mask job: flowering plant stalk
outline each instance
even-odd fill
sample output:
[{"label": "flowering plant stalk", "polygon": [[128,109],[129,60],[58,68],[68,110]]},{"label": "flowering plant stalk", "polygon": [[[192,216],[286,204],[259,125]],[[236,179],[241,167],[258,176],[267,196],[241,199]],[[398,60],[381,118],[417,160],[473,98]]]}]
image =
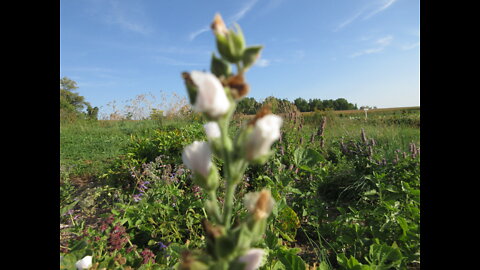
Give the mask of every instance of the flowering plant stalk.
[{"label": "flowering plant stalk", "polygon": [[[182,73],[193,109],[203,114],[209,120],[204,126],[208,141],[201,142],[196,141],[184,148],[182,155],[183,162],[193,173],[193,181],[210,196],[204,205],[208,218],[202,221],[206,237],[206,252],[197,252],[189,251],[184,253],[176,269],[258,269],[262,264],[264,253],[262,249],[254,248],[265,232],[267,219],[275,203],[269,190],[247,193],[243,199],[244,206],[248,212],[247,218],[241,222],[232,217],[235,201],[243,202],[235,199],[235,189],[242,180],[247,166],[252,163],[265,163],[271,154],[271,145],[280,138],[280,128],[283,122],[279,116],[272,114],[268,108],[262,108],[253,119],[233,139],[229,137],[229,125],[237,104],[250,90],[245,78],[245,73],[258,59],[262,46],[247,46],[240,26],[235,23],[235,29],[228,29],[219,14],[216,14],[211,27],[214,33],[218,55],[212,54],[210,72],[195,71]],[[225,191],[223,207],[218,203],[217,192],[220,181],[218,170],[212,161],[213,155],[223,160],[223,180],[225,184]],[[231,66],[236,66],[236,73],[232,72]]]}]

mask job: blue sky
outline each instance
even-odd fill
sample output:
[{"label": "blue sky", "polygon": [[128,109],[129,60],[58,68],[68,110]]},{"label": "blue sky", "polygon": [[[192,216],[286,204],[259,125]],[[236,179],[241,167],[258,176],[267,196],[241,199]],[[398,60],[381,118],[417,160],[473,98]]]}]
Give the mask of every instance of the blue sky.
[{"label": "blue sky", "polygon": [[261,56],[256,65],[247,72],[246,77],[251,87],[250,97],[260,100],[271,95],[293,101],[296,97],[327,99],[345,98],[358,106],[397,107],[420,105],[419,61],[420,21],[420,5],[418,0],[213,0],[207,1],[193,0],[124,0],[60,0],[60,77],[66,76],[76,81],[79,87],[78,93],[94,106],[100,107],[100,113],[109,110],[108,102],[115,101],[118,105],[143,93],[155,96],[175,94],[186,98],[186,90],[180,74],[184,71],[208,70],[212,52],[216,51],[213,35],[209,27],[215,13],[219,12],[229,27],[237,21],[243,31],[248,45],[265,45]]}]

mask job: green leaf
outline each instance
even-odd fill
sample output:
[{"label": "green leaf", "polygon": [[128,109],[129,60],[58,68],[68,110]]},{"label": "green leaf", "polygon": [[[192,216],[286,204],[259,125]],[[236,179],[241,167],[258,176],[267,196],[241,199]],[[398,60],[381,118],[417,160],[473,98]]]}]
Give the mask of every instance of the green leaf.
[{"label": "green leaf", "polygon": [[75,255],[71,254],[67,254],[65,255],[64,255],[62,260],[61,261],[60,265],[60,269],[75,270],[76,270],[75,262],[78,260]]},{"label": "green leaf", "polygon": [[332,268],[324,261],[323,260],[320,264],[318,269],[321,270],[331,270]]},{"label": "green leaf", "polygon": [[274,249],[278,246],[278,238],[274,233],[267,229],[266,234],[265,242],[268,248],[273,250]]},{"label": "green leaf", "polygon": [[221,77],[227,78],[230,74],[231,73],[231,69],[230,64],[226,61],[220,58],[217,58],[214,53],[212,53],[211,66],[211,72],[215,75],[220,78]]},{"label": "green leaf", "polygon": [[300,221],[295,211],[289,207],[285,206],[279,213],[277,217],[277,221],[279,222],[279,229],[282,235],[282,236],[287,235],[288,235],[288,239],[286,240],[290,241],[295,238],[297,230],[300,226]]},{"label": "green leaf", "polygon": [[286,252],[279,252],[278,256],[280,260],[285,267],[286,270],[305,270],[306,268],[305,262],[299,256]]},{"label": "green leaf", "polygon": [[259,57],[260,53],[261,49],[262,51],[263,46],[252,46],[245,49],[243,54],[243,58],[242,60],[244,68],[247,69],[251,67]]},{"label": "green leaf", "polygon": [[375,244],[370,245],[369,257],[371,262],[371,265],[375,265],[377,270],[384,269],[389,269],[393,267],[399,267],[402,261],[403,257],[399,249],[385,245]]},{"label": "green leaf", "polygon": [[370,266],[361,264],[359,261],[352,256],[348,259],[344,253],[342,253],[337,255],[337,261],[342,268],[340,269],[355,270],[369,270],[371,269]]},{"label": "green leaf", "polygon": [[309,148],[305,149],[306,148],[297,148],[294,152],[294,164],[298,167],[305,169],[312,168],[319,164],[320,162],[325,161],[325,159],[321,154],[314,150]]}]

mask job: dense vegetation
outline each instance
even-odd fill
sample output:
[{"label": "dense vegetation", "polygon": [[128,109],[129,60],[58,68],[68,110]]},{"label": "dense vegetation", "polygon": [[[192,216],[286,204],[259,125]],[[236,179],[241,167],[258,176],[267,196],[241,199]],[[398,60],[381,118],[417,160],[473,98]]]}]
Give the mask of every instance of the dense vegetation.
[{"label": "dense vegetation", "polygon": [[281,99],[271,96],[269,96],[261,102],[257,101],[252,97],[247,97],[242,99],[237,106],[237,113],[250,114],[248,115],[254,114],[265,104],[270,104],[273,113],[284,113],[290,111],[294,105],[300,112],[313,112],[319,110],[356,110],[358,109],[356,104],[349,103],[345,98],[339,98],[335,100],[330,99],[326,100],[314,99],[309,99],[308,101],[302,98],[297,98],[292,102],[286,99]]},{"label": "dense vegetation", "polygon": [[[270,189],[277,203],[273,212],[261,248],[268,250],[268,262],[261,269],[304,269],[315,266],[319,269],[403,269],[420,267],[419,192],[420,182],[419,109],[391,110],[369,110],[367,119],[363,111],[347,112],[319,111],[307,114],[299,113],[292,105],[291,110],[283,112],[284,123],[281,140],[274,144],[275,156],[262,166],[249,166],[243,182],[236,190],[240,194],[266,187]],[[204,233],[200,221],[205,215],[202,202],[206,197],[191,179],[191,172],[182,165],[181,154],[183,147],[195,140],[205,139],[202,118],[192,116],[181,121],[165,118],[154,120],[87,121],[63,122],[61,128],[61,146],[60,213],[62,266],[66,269],[75,269],[73,263],[87,254],[93,255],[94,269],[171,269],[182,255],[183,250],[203,246]],[[234,130],[249,119],[239,115],[230,127]],[[243,209],[234,209],[239,219],[246,214]]]}]

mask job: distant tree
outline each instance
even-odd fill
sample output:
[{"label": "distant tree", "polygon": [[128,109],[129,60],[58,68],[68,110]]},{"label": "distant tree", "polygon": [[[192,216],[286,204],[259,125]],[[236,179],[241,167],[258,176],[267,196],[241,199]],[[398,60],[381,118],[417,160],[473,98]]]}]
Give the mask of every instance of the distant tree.
[{"label": "distant tree", "polygon": [[353,104],[349,103],[346,99],[342,98],[337,98],[333,103],[335,111],[336,110],[352,110],[356,107]]},{"label": "distant tree", "polygon": [[312,111],[319,110],[323,110],[324,108],[324,106],[322,100],[318,99],[310,99],[309,102],[309,110]]},{"label": "distant tree", "polygon": [[[60,78],[60,118],[67,118],[72,120],[81,117],[89,117],[96,118],[98,114],[98,107],[91,107],[90,103],[86,102],[84,97],[75,92],[78,88],[77,83],[67,77]],[[87,112],[85,113],[82,111],[87,107]]]},{"label": "distant tree", "polygon": [[87,115],[88,119],[97,120],[98,120],[98,114],[99,108],[97,107],[92,107],[89,105],[87,105]]},{"label": "distant tree", "polygon": [[298,109],[299,110],[302,112],[306,112],[309,111],[309,104],[305,99],[301,98],[298,98],[294,100],[294,103]]},{"label": "distant tree", "polygon": [[327,99],[329,100],[323,100],[323,109],[335,109],[334,106],[334,101],[331,99]]},{"label": "distant tree", "polygon": [[269,105],[272,112],[273,113],[279,113],[277,112],[280,106],[281,100],[273,96],[270,96],[266,98],[265,99],[262,103],[262,107],[263,106],[268,104]]},{"label": "distant tree", "polygon": [[237,106],[236,112],[238,113],[249,114],[255,114],[260,107],[262,105],[256,101],[253,97],[246,97],[242,99],[241,99]]}]

